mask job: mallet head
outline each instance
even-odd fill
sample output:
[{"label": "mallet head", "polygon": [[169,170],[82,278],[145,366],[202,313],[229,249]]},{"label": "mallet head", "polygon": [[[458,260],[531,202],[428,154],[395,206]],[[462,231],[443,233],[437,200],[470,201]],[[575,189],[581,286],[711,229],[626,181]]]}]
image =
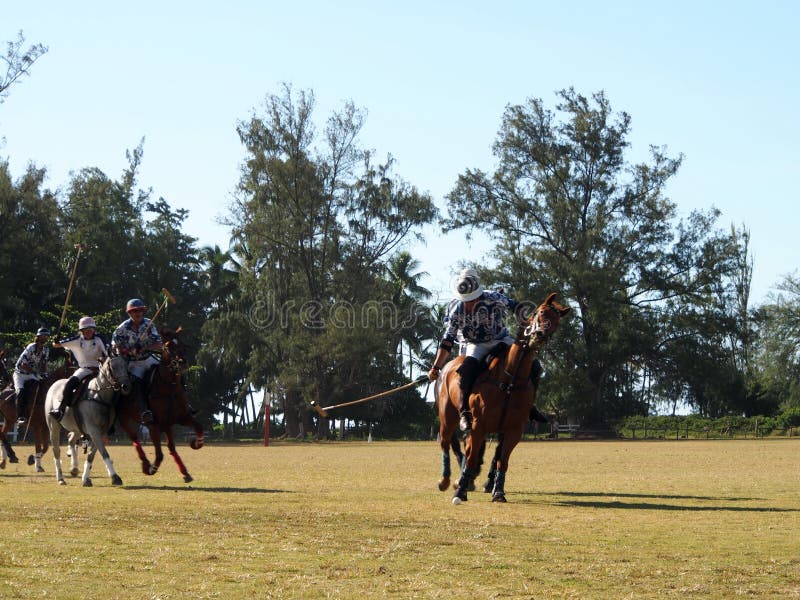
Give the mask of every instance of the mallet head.
[{"label": "mallet head", "polygon": [[327,413],[316,401],[311,401],[311,405],[320,416],[324,418],[328,418],[328,414]]}]

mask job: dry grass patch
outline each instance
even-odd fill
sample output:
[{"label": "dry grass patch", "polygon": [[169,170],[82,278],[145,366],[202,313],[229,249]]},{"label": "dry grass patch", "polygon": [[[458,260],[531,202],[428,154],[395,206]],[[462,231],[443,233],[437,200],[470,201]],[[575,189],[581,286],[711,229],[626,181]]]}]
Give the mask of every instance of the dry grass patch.
[{"label": "dry grass patch", "polygon": [[12,465],[0,473],[0,534],[5,542],[0,557],[0,594],[4,598],[349,598],[360,597],[431,598],[523,598],[800,597],[800,442],[793,440],[736,441],[624,442],[528,442],[516,449],[506,484],[509,505],[491,504],[487,495],[473,492],[468,503],[455,507],[436,488],[440,464],[437,444],[408,442],[277,444],[270,447],[213,445],[196,452],[180,449],[195,482],[185,485],[168,458],[155,478],[140,474],[133,449],[125,445],[110,450],[125,486],[113,489],[101,463],[95,462],[95,488],[83,489],[75,478],[65,488],[55,485],[50,452],[44,460],[48,474],[35,474],[26,464]]}]

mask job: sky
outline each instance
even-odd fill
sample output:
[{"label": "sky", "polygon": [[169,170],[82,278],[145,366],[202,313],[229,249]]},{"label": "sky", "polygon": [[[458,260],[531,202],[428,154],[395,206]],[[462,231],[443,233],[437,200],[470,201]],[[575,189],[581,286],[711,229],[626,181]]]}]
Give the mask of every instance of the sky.
[{"label": "sky", "polygon": [[[748,2],[535,1],[321,1],[141,2],[131,3],[10,0],[0,12],[0,44],[15,40],[21,29],[28,45],[41,42],[50,49],[0,105],[0,159],[9,161],[12,173],[19,178],[29,163],[48,169],[47,187],[65,190],[72,172],[93,166],[118,180],[127,164],[126,153],[145,139],[139,186],[190,212],[183,230],[203,244],[228,248],[230,233],[219,221],[227,215],[244,155],[235,127],[261,109],[268,94],[280,94],[282,84],[314,92],[318,125],[350,99],[369,113],[360,141],[381,159],[391,154],[396,161],[395,173],[420,190],[429,192],[442,212],[459,174],[472,167],[491,172],[496,164],[492,151],[505,107],[538,97],[555,110],[557,90],[572,87],[584,96],[603,90],[614,109],[631,115],[630,161],[646,161],[649,145],[664,147],[671,156],[684,155],[683,165],[665,190],[683,218],[694,210],[720,209],[719,228],[744,225],[750,232],[754,268],[751,303],[765,302],[785,275],[797,272],[800,247],[797,176],[800,171],[800,35],[800,3],[791,0]],[[462,231],[445,235],[433,225],[423,232],[428,242],[409,247],[429,276],[422,281],[444,302],[452,276],[462,261],[489,262],[490,242],[478,231],[469,242]]]}]

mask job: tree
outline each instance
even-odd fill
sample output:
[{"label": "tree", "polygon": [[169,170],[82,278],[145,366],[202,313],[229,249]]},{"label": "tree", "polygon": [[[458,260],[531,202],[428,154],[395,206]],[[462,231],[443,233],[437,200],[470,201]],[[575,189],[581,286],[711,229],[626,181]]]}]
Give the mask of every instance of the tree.
[{"label": "tree", "polygon": [[615,114],[602,91],[588,99],[571,89],[559,91],[558,115],[552,112],[538,98],[506,109],[494,149],[499,165],[491,177],[478,170],[466,170],[448,197],[450,215],[445,228],[481,228],[497,239],[498,270],[504,280],[513,283],[521,298],[537,302],[550,290],[558,291],[577,307],[577,315],[560,329],[549,350],[559,357],[548,366],[544,382],[570,414],[596,424],[627,413],[646,412],[647,407],[625,393],[657,357],[669,332],[661,327],[686,306],[706,304],[714,283],[729,270],[732,253],[730,239],[712,229],[718,211],[692,214],[687,221],[675,224],[676,206],[663,195],[666,183],[678,170],[682,158],[669,158],[663,149],[650,146],[650,162],[631,165],[625,161],[631,118],[625,113]]},{"label": "tree", "polygon": [[[268,95],[263,113],[239,124],[238,133],[248,153],[231,219],[235,239],[248,253],[241,270],[243,301],[251,305],[250,320],[255,340],[248,380],[256,386],[283,390],[283,410],[289,435],[299,434],[301,421],[306,431],[313,425],[307,403],[312,400],[325,404],[350,393],[366,381],[379,385],[390,382],[392,372],[377,358],[385,354],[391,335],[379,310],[388,287],[383,277],[383,264],[420,225],[430,221],[437,214],[430,198],[393,175],[391,156],[385,164],[373,164],[371,153],[360,148],[357,141],[366,115],[350,101],[328,119],[322,136],[318,136],[313,121],[314,97],[312,91],[295,94],[286,84],[281,95]],[[326,422],[320,422],[319,434],[325,435]]]},{"label": "tree", "polygon": [[431,296],[431,292],[419,283],[420,279],[429,274],[418,271],[420,263],[408,251],[401,251],[390,259],[387,265],[387,276],[392,289],[391,298],[399,317],[396,344],[399,368],[403,369],[405,358],[403,352],[403,343],[408,349],[408,359],[409,379],[413,378],[414,355],[421,355],[424,341],[433,338],[436,332],[430,318],[430,312],[424,304]]},{"label": "tree", "polygon": [[783,409],[800,408],[800,276],[793,274],[786,276],[778,287],[779,293],[771,296],[770,301],[757,310],[757,321],[759,325],[759,337],[753,353],[758,385],[762,395],[762,403]]},{"label": "tree", "polygon": [[0,56],[0,58],[6,65],[5,74],[0,77],[0,105],[4,102],[10,87],[24,76],[30,74],[30,70],[33,64],[42,56],[47,53],[48,48],[41,44],[35,44],[31,46],[26,50],[23,50],[25,39],[22,31],[19,31],[17,41],[13,42],[7,42],[7,50],[5,56]]},{"label": "tree", "polygon": [[66,290],[68,265],[70,254],[62,240],[61,231],[61,215],[55,194],[44,187],[45,170],[30,165],[24,175],[16,183],[12,180],[7,162],[0,162],[0,322],[5,331],[31,331],[43,324],[40,314],[40,310],[63,302]]}]

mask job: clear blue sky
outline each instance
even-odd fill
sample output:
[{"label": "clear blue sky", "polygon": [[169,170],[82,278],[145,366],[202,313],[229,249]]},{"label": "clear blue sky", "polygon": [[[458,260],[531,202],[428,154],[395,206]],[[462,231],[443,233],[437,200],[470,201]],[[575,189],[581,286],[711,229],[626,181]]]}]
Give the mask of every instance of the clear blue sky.
[{"label": "clear blue sky", "polygon": [[[229,204],[243,154],[234,128],[284,82],[316,92],[318,123],[349,98],[370,113],[361,140],[381,156],[391,153],[397,160],[397,174],[422,190],[429,191],[441,208],[459,173],[472,166],[490,171],[495,163],[491,151],[504,107],[535,96],[554,108],[556,90],[571,86],[585,95],[604,89],[614,108],[632,115],[631,159],[643,158],[651,143],[685,155],[684,165],[666,190],[683,215],[714,205],[723,212],[719,225],[746,224],[755,260],[752,301],[760,303],[785,274],[797,271],[800,248],[797,177],[800,170],[800,35],[800,3],[792,1],[727,2],[499,1],[227,2],[182,1],[129,3],[40,1],[2,3],[0,42],[11,41],[23,29],[27,44],[41,42],[50,49],[0,106],[0,153],[19,177],[29,161],[48,168],[50,188],[64,188],[72,171],[95,166],[117,179],[125,165],[125,152],[145,139],[140,185],[191,213],[185,229],[202,244],[228,245],[228,231],[215,222]],[[479,238],[468,244],[460,233],[443,236],[431,227],[428,245],[411,249],[433,276],[426,283],[444,296],[457,261],[477,258],[489,246]]]}]

